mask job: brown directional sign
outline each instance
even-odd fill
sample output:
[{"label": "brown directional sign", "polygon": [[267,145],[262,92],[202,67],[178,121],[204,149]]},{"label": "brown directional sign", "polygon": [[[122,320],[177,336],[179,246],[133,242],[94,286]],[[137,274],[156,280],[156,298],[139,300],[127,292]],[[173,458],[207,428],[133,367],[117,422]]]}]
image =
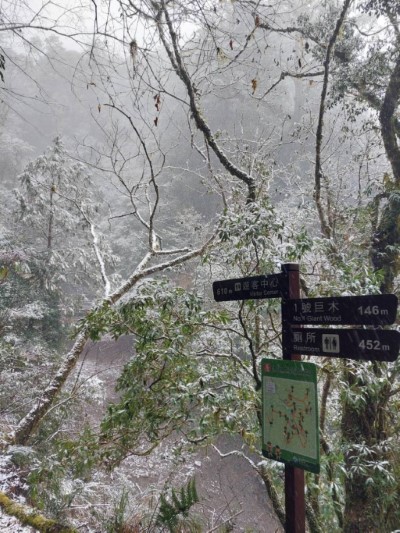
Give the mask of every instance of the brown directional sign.
[{"label": "brown directional sign", "polygon": [[282,321],[294,325],[299,324],[337,324],[360,325],[386,325],[393,324],[396,318],[398,301],[396,296],[392,294],[385,294],[381,295],[353,296],[288,300],[282,302]]},{"label": "brown directional sign", "polygon": [[280,273],[279,274],[267,275],[216,281],[213,284],[213,292],[215,301],[229,301],[253,299],[261,299],[282,297],[282,293],[286,289],[287,281],[287,277]]},{"label": "brown directional sign", "polygon": [[283,331],[283,353],[293,354],[347,358],[355,360],[369,360],[394,362],[399,355],[400,341],[400,332],[392,330],[338,329],[316,328],[307,328],[285,327]]}]

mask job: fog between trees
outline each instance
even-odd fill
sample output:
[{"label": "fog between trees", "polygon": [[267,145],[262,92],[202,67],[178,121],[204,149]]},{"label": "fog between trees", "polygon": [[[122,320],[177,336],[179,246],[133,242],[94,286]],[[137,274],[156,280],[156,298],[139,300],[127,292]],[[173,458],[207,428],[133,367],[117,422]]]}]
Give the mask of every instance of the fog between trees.
[{"label": "fog between trees", "polygon": [[[266,356],[281,357],[279,301],[267,300],[215,304],[211,291],[212,280],[278,272],[283,262],[300,262],[304,297],[398,292],[400,147],[399,142],[400,58],[400,9],[394,0],[328,2],[176,1],[95,1],[62,7],[51,2],[38,5],[3,2],[0,7],[1,145],[0,355],[2,452],[27,486],[23,491],[25,501],[61,523],[107,531],[200,531],[227,530],[227,520],[245,527],[230,507],[217,518],[200,506],[188,477],[173,478],[174,464],[229,434],[232,452],[243,459],[267,492],[278,520],[285,525],[280,465],[260,456],[260,360]],[[307,475],[307,516],[309,531],[393,531],[399,523],[399,475],[398,364],[315,358],[319,374],[322,475]],[[101,410],[95,402],[104,383],[88,378],[83,362],[90,342],[114,341],[125,336],[130,339],[124,364],[114,375],[116,389]],[[149,487],[140,494],[128,479],[121,493],[107,473],[116,472],[132,457],[148,456],[156,463],[165,445],[174,450],[165,469],[165,486]],[[100,515],[96,505],[102,497],[119,501]]]}]

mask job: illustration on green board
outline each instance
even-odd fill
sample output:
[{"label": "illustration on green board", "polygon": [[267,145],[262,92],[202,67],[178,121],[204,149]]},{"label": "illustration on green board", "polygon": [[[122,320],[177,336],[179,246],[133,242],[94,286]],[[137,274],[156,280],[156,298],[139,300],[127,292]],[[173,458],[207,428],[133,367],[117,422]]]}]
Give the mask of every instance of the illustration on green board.
[{"label": "illustration on green board", "polygon": [[319,447],[316,372],[315,365],[296,361],[289,361],[264,359],[262,363],[263,391],[263,456],[315,472],[319,472]]}]

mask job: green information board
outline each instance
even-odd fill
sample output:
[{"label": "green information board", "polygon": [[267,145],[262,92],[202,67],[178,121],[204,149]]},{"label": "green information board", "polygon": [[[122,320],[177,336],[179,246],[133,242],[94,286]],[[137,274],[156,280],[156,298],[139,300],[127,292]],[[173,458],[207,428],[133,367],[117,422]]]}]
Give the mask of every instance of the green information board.
[{"label": "green information board", "polygon": [[311,363],[296,361],[269,359],[262,359],[262,451],[264,456],[287,464],[296,467],[316,473],[320,471],[319,456],[319,434],[317,389],[316,366]]}]

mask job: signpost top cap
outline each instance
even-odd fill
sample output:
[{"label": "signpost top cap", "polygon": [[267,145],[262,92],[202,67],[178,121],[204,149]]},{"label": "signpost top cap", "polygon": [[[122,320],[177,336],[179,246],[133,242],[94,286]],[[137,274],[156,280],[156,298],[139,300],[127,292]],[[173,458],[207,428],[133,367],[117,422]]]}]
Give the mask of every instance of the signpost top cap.
[{"label": "signpost top cap", "polygon": [[282,264],[281,267],[282,272],[291,271],[299,271],[299,264],[297,263],[284,263],[286,264]]}]

